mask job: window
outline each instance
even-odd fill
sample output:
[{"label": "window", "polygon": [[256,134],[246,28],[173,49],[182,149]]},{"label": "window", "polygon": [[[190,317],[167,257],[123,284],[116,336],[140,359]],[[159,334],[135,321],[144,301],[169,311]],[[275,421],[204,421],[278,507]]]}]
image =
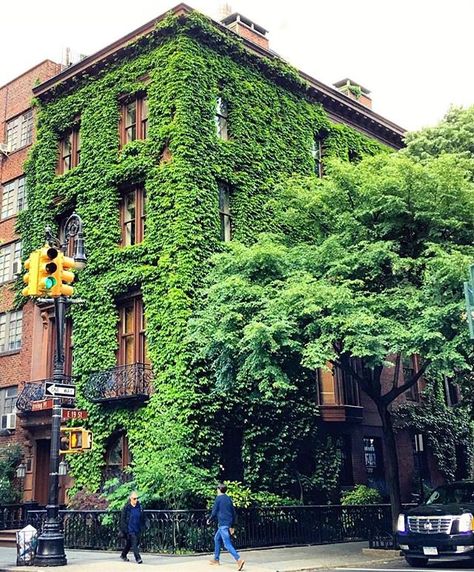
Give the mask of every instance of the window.
[{"label": "window", "polygon": [[33,131],[33,114],[32,110],[28,110],[27,112],[7,122],[6,126],[7,134],[7,138],[6,140],[10,147],[11,151],[14,151],[20,148],[28,145],[32,143]]},{"label": "window", "polygon": [[22,322],[22,310],[0,314],[0,353],[18,350],[21,346]]},{"label": "window", "polygon": [[382,440],[380,437],[368,436],[363,438],[364,457],[367,476],[367,485],[376,489],[385,497],[387,493],[387,488],[385,476]]},{"label": "window", "polygon": [[120,434],[115,434],[110,438],[106,448],[105,461],[105,468],[103,478],[104,481],[113,478],[117,478],[122,481],[126,480],[126,475],[123,474],[123,470],[130,464],[131,457],[128,445],[128,439],[125,433],[118,433]]},{"label": "window", "polygon": [[230,208],[230,189],[228,185],[221,183],[219,186],[219,207],[221,230],[221,239],[225,242],[229,242],[232,238],[232,220]]},{"label": "window", "polygon": [[[412,378],[416,371],[415,365],[415,361],[413,356],[402,356],[403,380],[404,383],[408,381]],[[419,401],[418,383],[416,383],[408,389],[405,394],[407,400],[415,401]]]},{"label": "window", "polygon": [[147,355],[146,334],[146,326],[142,300],[140,296],[136,296],[123,302],[119,307],[119,346],[117,360],[119,365],[126,365],[138,363],[148,363]]},{"label": "window", "polygon": [[314,172],[320,179],[323,175],[322,162],[323,147],[322,149],[322,140],[319,136],[313,139],[311,152],[314,162]]},{"label": "window", "polygon": [[445,377],[444,380],[445,395],[446,399],[446,404],[450,407],[458,404],[461,400],[461,393],[460,388],[452,378]]},{"label": "window", "polygon": [[[341,405],[360,406],[360,395],[358,382],[352,375],[339,367],[328,364],[328,369],[320,369],[318,372],[318,387],[319,393],[318,397],[320,405]],[[351,366],[356,372],[361,373],[362,367],[362,363],[360,359],[351,358]]]},{"label": "window", "polygon": [[60,151],[58,169],[58,173],[62,174],[78,166],[80,162],[81,142],[80,127],[77,125],[62,134],[60,141],[59,148]]},{"label": "window", "polygon": [[146,95],[141,95],[131,100],[128,100],[122,104],[121,113],[121,120],[120,137],[122,146],[131,141],[138,139],[146,139],[148,132],[148,103]]},{"label": "window", "polygon": [[6,388],[0,389],[0,429],[10,429],[14,428],[15,424],[15,419],[11,420],[16,414],[17,386],[14,386]]},{"label": "window", "polygon": [[25,177],[23,176],[3,185],[3,188],[1,194],[1,200],[0,219],[4,219],[14,215],[15,214],[26,208],[26,198]]},{"label": "window", "polygon": [[225,140],[229,140],[228,131],[228,103],[220,97],[217,100],[215,120],[216,126],[217,135],[220,139]]},{"label": "window", "polygon": [[21,269],[21,241],[16,241],[0,248],[0,283],[8,282],[14,279],[16,273],[18,273]]},{"label": "window", "polygon": [[144,238],[145,226],[145,191],[143,187],[136,187],[131,190],[125,191],[122,196],[120,215],[121,223],[121,246],[127,246],[137,244],[142,242]]}]

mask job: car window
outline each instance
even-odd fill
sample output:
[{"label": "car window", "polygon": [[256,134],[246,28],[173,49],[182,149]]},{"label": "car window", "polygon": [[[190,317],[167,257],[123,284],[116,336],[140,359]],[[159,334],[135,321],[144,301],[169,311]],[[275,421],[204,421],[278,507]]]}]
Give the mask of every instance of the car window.
[{"label": "car window", "polygon": [[474,484],[470,485],[447,485],[439,487],[435,490],[433,492],[428,499],[426,504],[448,504],[453,503],[457,504],[465,502],[474,502]]}]

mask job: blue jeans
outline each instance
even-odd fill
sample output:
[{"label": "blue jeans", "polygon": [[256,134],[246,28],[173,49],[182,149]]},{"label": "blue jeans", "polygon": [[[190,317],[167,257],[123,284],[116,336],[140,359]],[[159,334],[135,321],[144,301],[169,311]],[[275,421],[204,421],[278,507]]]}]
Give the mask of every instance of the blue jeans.
[{"label": "blue jeans", "polygon": [[236,561],[240,559],[240,556],[234,547],[231,540],[228,526],[219,526],[216,533],[214,538],[215,546],[214,559],[218,561],[220,558],[220,552],[223,544],[224,546],[233,557]]}]

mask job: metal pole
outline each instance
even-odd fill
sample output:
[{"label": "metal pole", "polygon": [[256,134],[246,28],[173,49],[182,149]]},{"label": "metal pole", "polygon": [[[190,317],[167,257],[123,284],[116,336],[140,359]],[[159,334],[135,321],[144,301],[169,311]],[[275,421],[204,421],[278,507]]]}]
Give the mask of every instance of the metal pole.
[{"label": "metal pole", "polygon": [[[42,566],[62,566],[68,564],[64,549],[64,537],[59,516],[59,505],[58,501],[59,491],[59,460],[61,413],[61,402],[60,398],[54,398],[53,403],[51,434],[49,486],[47,513],[46,519],[42,534],[39,537],[35,565]],[[66,299],[63,295],[54,299],[56,330],[56,347],[53,378],[54,383],[62,383],[64,378],[64,335]]]}]

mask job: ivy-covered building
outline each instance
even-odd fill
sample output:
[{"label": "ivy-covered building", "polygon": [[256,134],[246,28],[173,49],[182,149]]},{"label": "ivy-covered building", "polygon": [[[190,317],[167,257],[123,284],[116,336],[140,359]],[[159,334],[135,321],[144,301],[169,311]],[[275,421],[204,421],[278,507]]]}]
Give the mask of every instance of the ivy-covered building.
[{"label": "ivy-covered building", "polygon": [[[66,484],[96,492],[108,478],[134,479],[138,488],[158,490],[167,502],[184,502],[208,479],[243,480],[253,487],[296,497],[297,475],[305,473],[307,455],[325,452],[312,446],[312,431],[338,436],[343,452],[343,484],[384,481],[380,423],[369,400],[360,395],[352,382],[336,372],[317,374],[313,392],[269,411],[246,411],[245,400],[213,395],[204,365],[196,366],[187,331],[211,257],[233,239],[250,243],[258,233],[274,229],[266,204],[278,182],[291,175],[323,176],[325,160],[334,155],[353,162],[360,157],[402,147],[403,129],[371,111],[368,91],[347,79],[331,88],[289,66],[270,50],[265,30],[237,13],[217,23],[183,4],[37,86],[34,91],[39,112],[36,142],[27,165],[28,209],[18,216],[25,255],[43,244],[46,225],[62,238],[66,219],[75,211],[83,220],[88,262],[74,288],[83,303],[70,306],[66,330],[66,370],[78,388],[77,406],[88,411],[87,427],[95,434],[92,451],[69,458],[72,476]],[[46,502],[39,483],[47,479],[48,467],[40,460],[40,445],[49,422],[49,411],[32,411],[32,403],[42,399],[42,380],[51,376],[54,350],[54,310],[47,302],[29,301],[22,307],[33,315],[28,336],[34,349],[29,378],[19,385],[19,421],[31,444],[28,454],[35,475],[24,497]],[[408,436],[400,437],[405,467],[414,467]],[[411,487],[411,474],[401,483],[406,497]]]}]

